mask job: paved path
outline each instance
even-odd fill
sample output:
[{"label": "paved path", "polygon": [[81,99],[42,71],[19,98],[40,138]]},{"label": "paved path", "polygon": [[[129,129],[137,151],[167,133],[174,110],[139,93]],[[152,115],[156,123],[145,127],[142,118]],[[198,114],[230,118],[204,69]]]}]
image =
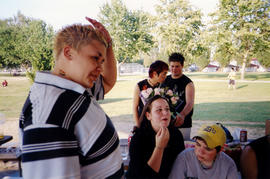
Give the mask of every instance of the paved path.
[{"label": "paved path", "polygon": [[[265,132],[265,128],[264,127],[253,127],[253,125],[262,125],[264,126],[265,123],[263,122],[241,122],[229,121],[225,121],[227,122],[222,122],[223,125],[229,129],[229,131],[233,134],[234,132],[237,137],[238,135],[237,133],[243,128],[245,128],[248,132],[248,138],[258,138],[264,136]],[[124,121],[124,120],[120,122],[119,121],[115,121],[112,119],[116,129],[120,138],[127,138],[129,135],[133,127],[133,122],[128,121]],[[200,127],[203,124],[210,124],[219,122],[221,121],[202,121],[194,120],[193,122],[193,126],[191,130],[191,137],[193,137],[196,133],[196,132]],[[245,127],[242,126],[244,125]]]},{"label": "paved path", "polygon": [[[256,138],[262,136],[264,133],[264,128],[257,127],[253,127],[253,125],[257,126],[260,125],[264,126],[266,122],[248,122],[228,121],[222,121],[221,123],[227,127],[228,127],[231,132],[232,132],[237,128],[242,128],[242,126],[244,126],[250,131],[249,134],[252,138]],[[11,120],[6,120],[6,121],[3,126],[4,132],[7,135],[11,135],[13,136],[13,140],[3,145],[7,147],[12,146],[17,146],[18,144],[19,138],[18,125],[18,120],[14,119],[9,119]],[[111,117],[112,120],[118,133],[120,138],[127,138],[133,128],[134,124],[132,120],[130,119],[122,119],[120,120],[113,117]],[[197,129],[203,124],[221,122],[219,121],[213,121],[197,120],[193,120],[193,125],[191,133],[191,136],[195,135]]]}]

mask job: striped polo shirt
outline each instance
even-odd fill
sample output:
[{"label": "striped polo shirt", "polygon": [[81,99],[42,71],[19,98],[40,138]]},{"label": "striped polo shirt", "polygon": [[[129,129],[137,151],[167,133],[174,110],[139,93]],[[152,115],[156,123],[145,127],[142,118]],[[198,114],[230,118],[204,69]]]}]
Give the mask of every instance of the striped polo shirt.
[{"label": "striped polo shirt", "polygon": [[20,121],[22,160],[23,177],[26,179],[52,178],[57,179],[102,178],[117,178],[123,176],[123,171],[121,154],[119,146],[119,139],[116,131],[111,121],[99,105],[96,100],[104,98],[104,92],[102,80],[102,76],[99,78],[91,89],[86,89],[80,85],[74,82],[46,72],[37,72],[34,84],[32,85],[21,114]]}]

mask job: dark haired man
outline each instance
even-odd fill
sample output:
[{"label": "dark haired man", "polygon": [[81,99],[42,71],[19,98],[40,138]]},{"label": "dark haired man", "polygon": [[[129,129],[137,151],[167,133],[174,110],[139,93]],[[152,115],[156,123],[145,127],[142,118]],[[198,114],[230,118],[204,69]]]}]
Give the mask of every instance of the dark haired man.
[{"label": "dark haired man", "polygon": [[193,83],[187,76],[183,74],[184,60],[185,60],[182,54],[178,53],[172,53],[169,57],[169,66],[171,74],[167,76],[162,86],[168,89],[172,90],[173,94],[177,94],[179,97],[177,102],[173,104],[171,104],[172,109],[171,110],[175,113],[176,117],[175,126],[179,128],[183,135],[185,141],[190,139],[190,135],[192,124],[192,120],[194,101],[195,91]]}]

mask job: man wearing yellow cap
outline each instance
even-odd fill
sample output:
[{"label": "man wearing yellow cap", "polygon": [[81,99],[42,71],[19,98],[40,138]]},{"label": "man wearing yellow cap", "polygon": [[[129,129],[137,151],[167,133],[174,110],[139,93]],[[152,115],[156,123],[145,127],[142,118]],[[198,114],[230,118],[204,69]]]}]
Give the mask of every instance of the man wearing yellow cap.
[{"label": "man wearing yellow cap", "polygon": [[223,129],[219,125],[215,124],[213,125],[205,125],[200,128],[197,134],[193,139],[195,139],[195,148],[189,148],[180,153],[175,161],[173,168],[169,177],[171,179],[179,178],[180,179],[218,179],[238,179],[239,177],[236,166],[233,160],[221,150],[226,141],[226,135]]}]

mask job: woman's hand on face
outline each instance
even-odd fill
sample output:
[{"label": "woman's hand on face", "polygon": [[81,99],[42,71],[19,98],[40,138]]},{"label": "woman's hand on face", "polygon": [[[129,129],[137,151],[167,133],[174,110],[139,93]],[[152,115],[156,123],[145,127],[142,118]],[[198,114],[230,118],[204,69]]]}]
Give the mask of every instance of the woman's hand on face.
[{"label": "woman's hand on face", "polygon": [[87,17],[85,17],[87,21],[88,20],[99,32],[101,32],[103,36],[109,45],[110,43],[111,45],[112,40],[110,35],[106,28],[99,22],[94,19]]},{"label": "woman's hand on face", "polygon": [[166,148],[170,137],[169,131],[167,127],[161,127],[157,133],[156,136],[156,148],[162,149]]}]

